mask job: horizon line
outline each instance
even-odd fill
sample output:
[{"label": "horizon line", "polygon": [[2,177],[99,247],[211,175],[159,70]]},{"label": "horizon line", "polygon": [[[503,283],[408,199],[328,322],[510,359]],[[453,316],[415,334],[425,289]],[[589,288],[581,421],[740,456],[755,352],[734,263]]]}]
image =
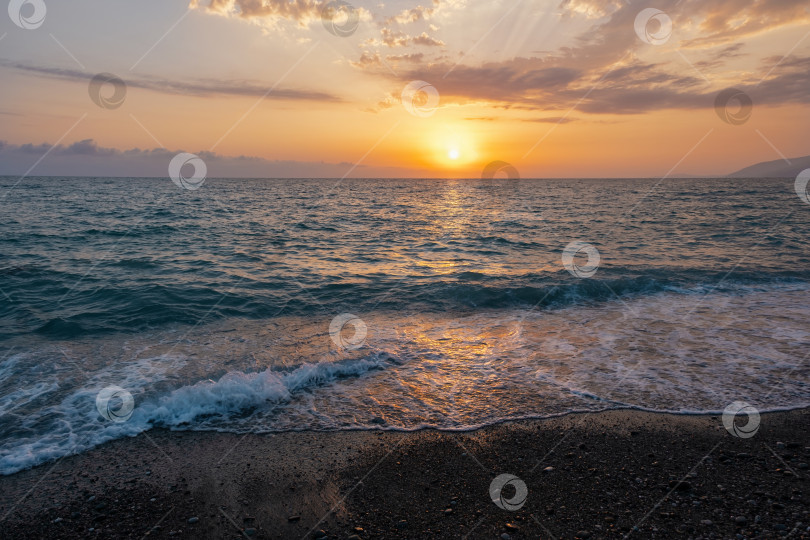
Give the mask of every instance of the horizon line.
[{"label": "horizon line", "polygon": [[[510,180],[514,181],[533,180],[643,180],[648,179],[671,180],[688,180],[692,179],[717,180],[725,179],[742,180],[794,180],[794,176],[753,176],[739,177],[731,175],[681,175],[664,177],[654,175],[652,176],[614,176],[610,177],[588,176],[542,177],[524,177],[516,178],[496,177],[492,178],[474,177],[428,177],[404,176],[400,177],[386,176],[331,177],[327,176],[226,176],[206,177],[206,180],[345,180]],[[0,174],[0,178],[14,178],[18,179],[31,178],[67,178],[96,179],[165,179],[171,181],[171,176],[90,175],[54,175],[50,174],[32,175]]]}]

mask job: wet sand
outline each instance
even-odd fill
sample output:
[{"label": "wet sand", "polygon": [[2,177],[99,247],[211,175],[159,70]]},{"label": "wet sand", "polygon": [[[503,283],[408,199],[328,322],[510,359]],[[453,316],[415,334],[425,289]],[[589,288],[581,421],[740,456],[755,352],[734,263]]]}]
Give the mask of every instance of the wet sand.
[{"label": "wet sand", "polygon": [[[762,415],[760,430],[749,440],[730,436],[717,416],[680,416],[632,411],[615,411],[509,423],[464,433],[424,431],[406,433],[368,431],[250,435],[154,430],[0,479],[0,527],[2,538],[401,538],[687,538],[810,538],[809,510],[810,410]],[[489,497],[490,482],[504,472],[523,480],[528,492],[524,506],[514,511],[499,508]],[[507,486],[503,493],[508,500],[513,494]]]}]

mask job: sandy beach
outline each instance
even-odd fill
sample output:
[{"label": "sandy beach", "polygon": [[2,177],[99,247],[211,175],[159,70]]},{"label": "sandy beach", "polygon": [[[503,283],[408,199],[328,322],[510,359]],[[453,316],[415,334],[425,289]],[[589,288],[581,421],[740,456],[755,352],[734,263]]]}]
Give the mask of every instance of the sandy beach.
[{"label": "sandy beach", "polygon": [[[429,431],[407,432],[353,431],[317,433],[303,432],[245,436],[223,433],[154,430],[0,479],[4,538],[239,538],[626,538],[810,538],[810,520],[806,494],[810,451],[810,410],[763,414],[759,432],[747,440],[729,435],[718,416],[682,416],[632,411],[614,411],[508,423],[463,433]],[[505,472],[523,480],[528,492],[524,505],[515,511],[499,508],[489,497],[490,482]]]}]

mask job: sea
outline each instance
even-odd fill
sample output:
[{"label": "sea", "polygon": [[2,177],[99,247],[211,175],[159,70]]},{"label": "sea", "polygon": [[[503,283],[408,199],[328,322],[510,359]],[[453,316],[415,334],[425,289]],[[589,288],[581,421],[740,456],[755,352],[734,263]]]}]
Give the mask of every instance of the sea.
[{"label": "sea", "polygon": [[467,430],[513,420],[612,409],[718,414],[737,401],[763,412],[810,406],[810,206],[798,197],[789,179],[209,179],[193,191],[159,178],[0,177],[0,474],[6,475],[154,428],[245,433],[333,430]]}]

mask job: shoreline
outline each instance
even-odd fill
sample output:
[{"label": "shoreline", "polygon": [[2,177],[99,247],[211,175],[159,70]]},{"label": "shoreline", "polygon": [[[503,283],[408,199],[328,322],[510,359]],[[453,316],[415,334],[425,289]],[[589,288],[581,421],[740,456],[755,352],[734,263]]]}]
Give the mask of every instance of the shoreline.
[{"label": "shoreline", "polygon": [[[144,536],[163,538],[411,538],[436,537],[499,538],[619,538],[623,537],[744,538],[771,537],[810,538],[809,493],[810,407],[786,412],[762,413],[759,431],[749,439],[735,438],[724,429],[719,415],[657,413],[630,409],[568,414],[544,419],[510,421],[467,431],[389,431],[367,430],[246,434],[154,429],[131,438],[110,441],[90,450],[0,478],[0,516],[5,538],[140,538]],[[506,472],[526,483],[526,504],[516,511],[501,509],[489,498],[490,482]]]}]

